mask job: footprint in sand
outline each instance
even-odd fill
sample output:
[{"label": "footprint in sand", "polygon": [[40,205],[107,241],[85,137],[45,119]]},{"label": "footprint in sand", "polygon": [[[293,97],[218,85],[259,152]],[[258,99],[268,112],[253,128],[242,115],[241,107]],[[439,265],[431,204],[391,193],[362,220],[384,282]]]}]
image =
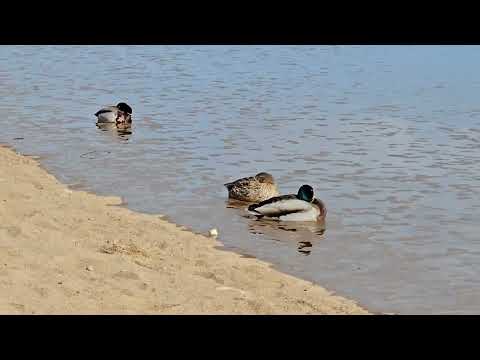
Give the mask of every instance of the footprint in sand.
[{"label": "footprint in sand", "polygon": [[0,227],[0,230],[4,230],[8,233],[7,234],[13,237],[16,237],[21,234],[21,229],[15,226],[7,226],[5,227]]},{"label": "footprint in sand", "polygon": [[21,312],[25,312],[25,305],[16,303],[9,303],[9,305],[13,307],[16,310]]},{"label": "footprint in sand", "polygon": [[139,280],[140,278],[136,273],[129,271],[123,271],[123,270],[118,272],[113,275],[114,278],[124,279],[133,280]]},{"label": "footprint in sand", "polygon": [[193,274],[200,276],[204,278],[213,280],[214,281],[219,284],[224,284],[224,280],[215,275],[213,272],[198,272],[198,271]]}]

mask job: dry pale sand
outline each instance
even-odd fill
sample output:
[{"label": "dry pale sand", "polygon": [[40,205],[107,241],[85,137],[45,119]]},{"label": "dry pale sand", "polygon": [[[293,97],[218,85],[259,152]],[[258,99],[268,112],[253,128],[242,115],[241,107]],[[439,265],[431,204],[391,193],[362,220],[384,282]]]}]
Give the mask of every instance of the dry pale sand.
[{"label": "dry pale sand", "polygon": [[352,301],[333,295],[321,287],[274,270],[267,263],[216,248],[221,244],[212,238],[192,233],[156,216],[137,213],[119,206],[121,199],[114,197],[102,197],[80,191],[72,191],[49,174],[34,159],[19,155],[7,148],[0,148],[0,313],[5,314],[326,314],[368,314]]}]

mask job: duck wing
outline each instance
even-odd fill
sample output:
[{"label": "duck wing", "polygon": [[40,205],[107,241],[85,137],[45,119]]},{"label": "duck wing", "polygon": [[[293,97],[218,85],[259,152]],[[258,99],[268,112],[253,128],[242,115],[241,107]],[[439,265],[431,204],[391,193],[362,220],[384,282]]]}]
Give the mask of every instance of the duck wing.
[{"label": "duck wing", "polygon": [[105,107],[97,112],[94,116],[97,116],[97,122],[102,123],[109,123],[116,122],[119,116],[119,110],[115,107]]},{"label": "duck wing", "polygon": [[311,204],[303,200],[298,199],[296,195],[292,194],[293,195],[285,195],[271,198],[267,200],[261,202],[257,204],[253,204],[248,207],[249,211],[256,215],[261,215],[271,217],[279,217],[294,213],[296,213],[311,210]]},{"label": "duck wing", "polygon": [[98,116],[98,115],[111,112],[117,112],[118,109],[115,107],[113,107],[109,106],[111,107],[106,107],[101,109],[95,113],[95,116],[99,117]]},{"label": "duck wing", "polygon": [[249,186],[249,185],[254,178],[255,177],[245,177],[229,183],[225,183],[224,186],[228,188],[229,190],[235,187],[244,187]]}]

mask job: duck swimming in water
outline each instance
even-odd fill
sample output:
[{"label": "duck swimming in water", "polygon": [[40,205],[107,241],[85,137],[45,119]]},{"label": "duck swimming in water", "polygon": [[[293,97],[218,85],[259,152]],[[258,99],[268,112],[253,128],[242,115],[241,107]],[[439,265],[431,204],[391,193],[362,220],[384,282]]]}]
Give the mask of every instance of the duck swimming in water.
[{"label": "duck swimming in water", "polygon": [[132,123],[132,118],[131,116],[132,112],[132,108],[127,104],[122,102],[114,106],[110,106],[103,108],[94,114],[97,116],[97,123]]},{"label": "duck swimming in water", "polygon": [[248,211],[258,217],[264,217],[276,219],[283,221],[321,221],[325,219],[327,211],[325,206],[321,200],[314,198],[314,192],[312,187],[308,185],[302,185],[297,194],[293,194],[274,197],[256,204],[253,204],[248,207]]},{"label": "duck swimming in water", "polygon": [[266,172],[262,172],[252,177],[247,177],[236,180],[236,181],[224,184],[224,185],[228,190],[229,198],[232,199],[248,202],[259,202],[279,195],[273,176]]}]

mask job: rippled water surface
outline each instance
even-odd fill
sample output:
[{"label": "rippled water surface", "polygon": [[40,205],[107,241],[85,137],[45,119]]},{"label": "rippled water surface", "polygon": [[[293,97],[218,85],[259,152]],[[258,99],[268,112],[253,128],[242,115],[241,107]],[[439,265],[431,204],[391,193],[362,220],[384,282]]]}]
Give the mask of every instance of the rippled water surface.
[{"label": "rippled water surface", "polygon": [[[446,46],[17,46],[0,47],[1,142],[11,144],[21,152],[43,156],[43,164],[65,183],[102,194],[120,195],[131,209],[165,214],[174,221],[202,232],[216,226],[227,248],[268,261],[281,270],[318,283],[342,295],[355,299],[372,311],[407,313],[480,313],[480,151],[480,47]],[[276,224],[252,219],[241,209],[229,206],[222,183],[263,171],[272,172],[282,193],[293,193],[304,183],[311,184],[328,208],[326,231],[313,224]],[[131,132],[96,127],[94,114],[100,106],[125,101],[133,107],[134,122]]]}]

